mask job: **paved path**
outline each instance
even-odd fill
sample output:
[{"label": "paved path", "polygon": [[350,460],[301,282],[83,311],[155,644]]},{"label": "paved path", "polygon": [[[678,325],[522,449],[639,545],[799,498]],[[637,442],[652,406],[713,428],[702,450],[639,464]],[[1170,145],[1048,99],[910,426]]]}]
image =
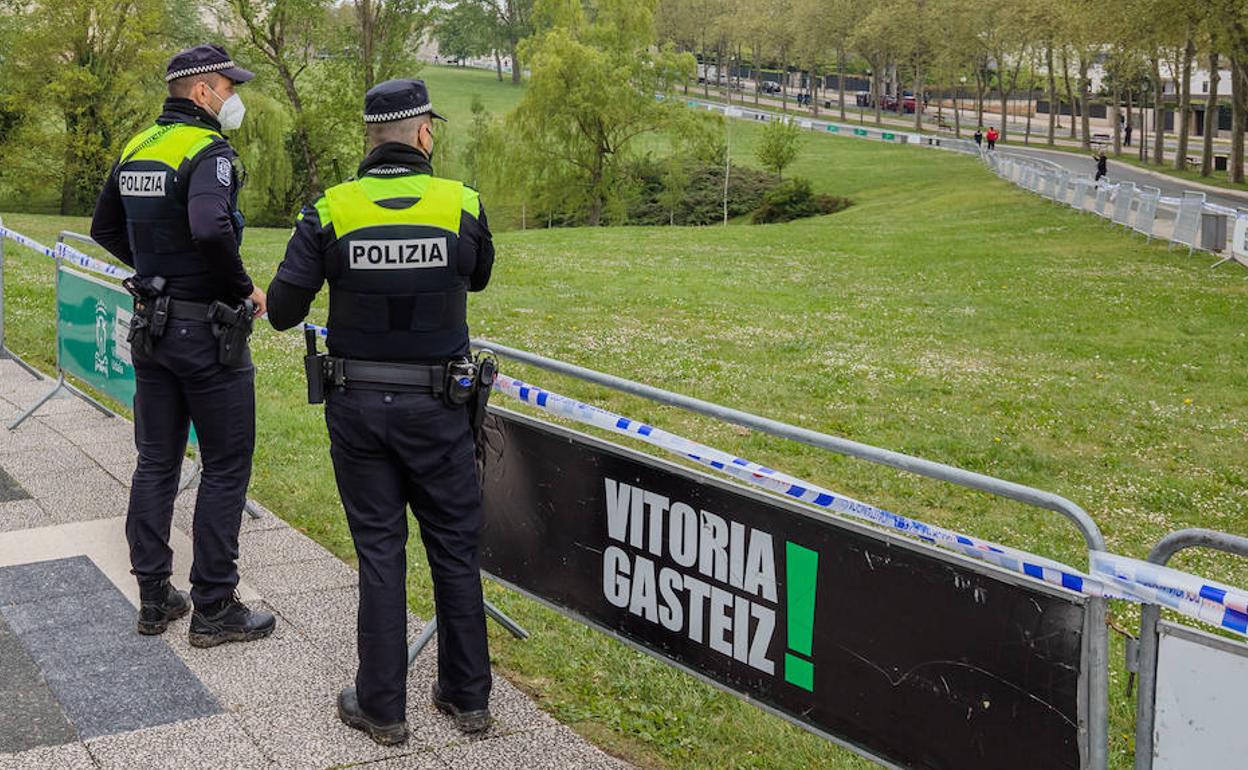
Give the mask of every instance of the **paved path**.
[{"label": "paved path", "polygon": [[[357,605],[357,572],[265,509],[257,521],[244,516],[240,564],[243,596],[279,615],[278,631],[270,639],[197,651],[186,642],[188,619],[179,620],[161,637],[140,637],[134,630],[136,589],[128,568],[123,530],[128,485],[135,461],[130,422],[103,416],[76,398],[56,398],[13,433],[0,426],[0,770],[202,768],[331,768],[362,766],[372,770],[462,768],[627,768],[551,718],[505,679],[496,676],[491,706],[498,723],[482,739],[468,740],[430,705],[428,693],[435,674],[434,649],[425,650],[408,677],[410,742],[401,748],[384,748],[338,722],[334,707],[337,691],[350,683],[355,665],[354,622]],[[6,422],[48,388],[8,361],[0,361],[0,418]],[[175,582],[186,588],[192,491],[178,498],[175,519]],[[423,623],[409,616],[409,634],[416,634]],[[326,505],[326,515],[339,515],[337,505]]]}]

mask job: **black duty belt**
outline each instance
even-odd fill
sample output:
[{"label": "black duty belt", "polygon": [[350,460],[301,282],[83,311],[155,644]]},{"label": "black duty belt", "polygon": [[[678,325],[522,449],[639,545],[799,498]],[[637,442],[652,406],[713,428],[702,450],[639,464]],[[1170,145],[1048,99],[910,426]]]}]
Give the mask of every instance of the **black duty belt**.
[{"label": "black duty belt", "polygon": [[170,319],[209,322],[209,304],[175,299],[170,299],[168,303],[168,315]]},{"label": "black duty belt", "polygon": [[412,392],[442,393],[446,372],[445,365],[428,365],[365,361],[330,357],[325,358],[325,370],[327,383],[334,386],[363,389]]}]

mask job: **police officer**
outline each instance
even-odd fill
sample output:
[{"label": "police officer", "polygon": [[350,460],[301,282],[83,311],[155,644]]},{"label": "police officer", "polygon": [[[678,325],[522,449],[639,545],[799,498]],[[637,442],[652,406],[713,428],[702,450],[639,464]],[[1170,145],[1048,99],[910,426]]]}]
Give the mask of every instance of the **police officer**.
[{"label": "police officer", "polygon": [[190,643],[201,648],[270,635],[276,623],[272,614],[252,611],[237,599],[239,534],[255,439],[254,371],[244,337],[252,312],[264,313],[265,294],[252,284],[239,255],[243,219],[236,206],[240,180],[233,150],[221,132],[238,128],[245,112],[234,86],[251,80],[254,74],[235,65],[221,46],[201,45],[174,55],[167,68],[168,98],[159,117],[126,144],[99,197],[90,231],[94,239],[138,274],[126,285],[136,297],[131,343],[137,390],[134,405],[135,439],[138,452],[126,524],[133,573],[138,577],[141,602],[137,627],[141,634],[159,634],[191,609],[187,594],[171,588],[172,552],[168,542],[189,425],[194,421],[203,473],[194,510]]},{"label": "police officer", "polygon": [[489,727],[488,699],[491,685],[478,550],[482,513],[469,416],[453,378],[469,351],[466,292],[486,288],[494,260],[492,241],[477,192],[455,181],[435,177],[431,166],[433,109],[423,81],[395,79],[376,86],[365,95],[364,114],[369,150],[355,179],[333,187],[300,215],[269,293],[269,319],[278,330],[301,322],[324,281],[329,283],[328,380],[325,411],[335,474],[359,561],[358,668],[354,686],[344,689],[337,700],[339,717],[387,746],[406,741],[406,509],[409,505],[417,518],[432,573],[438,621],[438,673],[432,701],[466,733]]}]

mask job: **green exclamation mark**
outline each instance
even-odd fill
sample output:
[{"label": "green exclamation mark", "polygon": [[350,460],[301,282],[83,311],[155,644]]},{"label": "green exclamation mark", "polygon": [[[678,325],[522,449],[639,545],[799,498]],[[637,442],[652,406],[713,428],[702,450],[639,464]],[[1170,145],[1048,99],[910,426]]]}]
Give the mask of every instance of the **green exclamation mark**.
[{"label": "green exclamation mark", "polygon": [[803,658],[786,651],[784,662],[784,678],[789,683],[813,693],[813,665],[811,661],[817,573],[818,553],[795,543],[786,541],[787,642],[790,650],[799,653]]}]

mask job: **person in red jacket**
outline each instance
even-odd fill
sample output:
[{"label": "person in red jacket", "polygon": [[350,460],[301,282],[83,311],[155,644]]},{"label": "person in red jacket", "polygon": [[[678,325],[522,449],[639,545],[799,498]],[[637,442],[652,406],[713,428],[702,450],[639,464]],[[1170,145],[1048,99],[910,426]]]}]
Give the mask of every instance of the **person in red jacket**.
[{"label": "person in red jacket", "polygon": [[990,127],[987,132],[986,137],[988,144],[988,150],[995,150],[995,145],[1000,135],[995,127]]}]

